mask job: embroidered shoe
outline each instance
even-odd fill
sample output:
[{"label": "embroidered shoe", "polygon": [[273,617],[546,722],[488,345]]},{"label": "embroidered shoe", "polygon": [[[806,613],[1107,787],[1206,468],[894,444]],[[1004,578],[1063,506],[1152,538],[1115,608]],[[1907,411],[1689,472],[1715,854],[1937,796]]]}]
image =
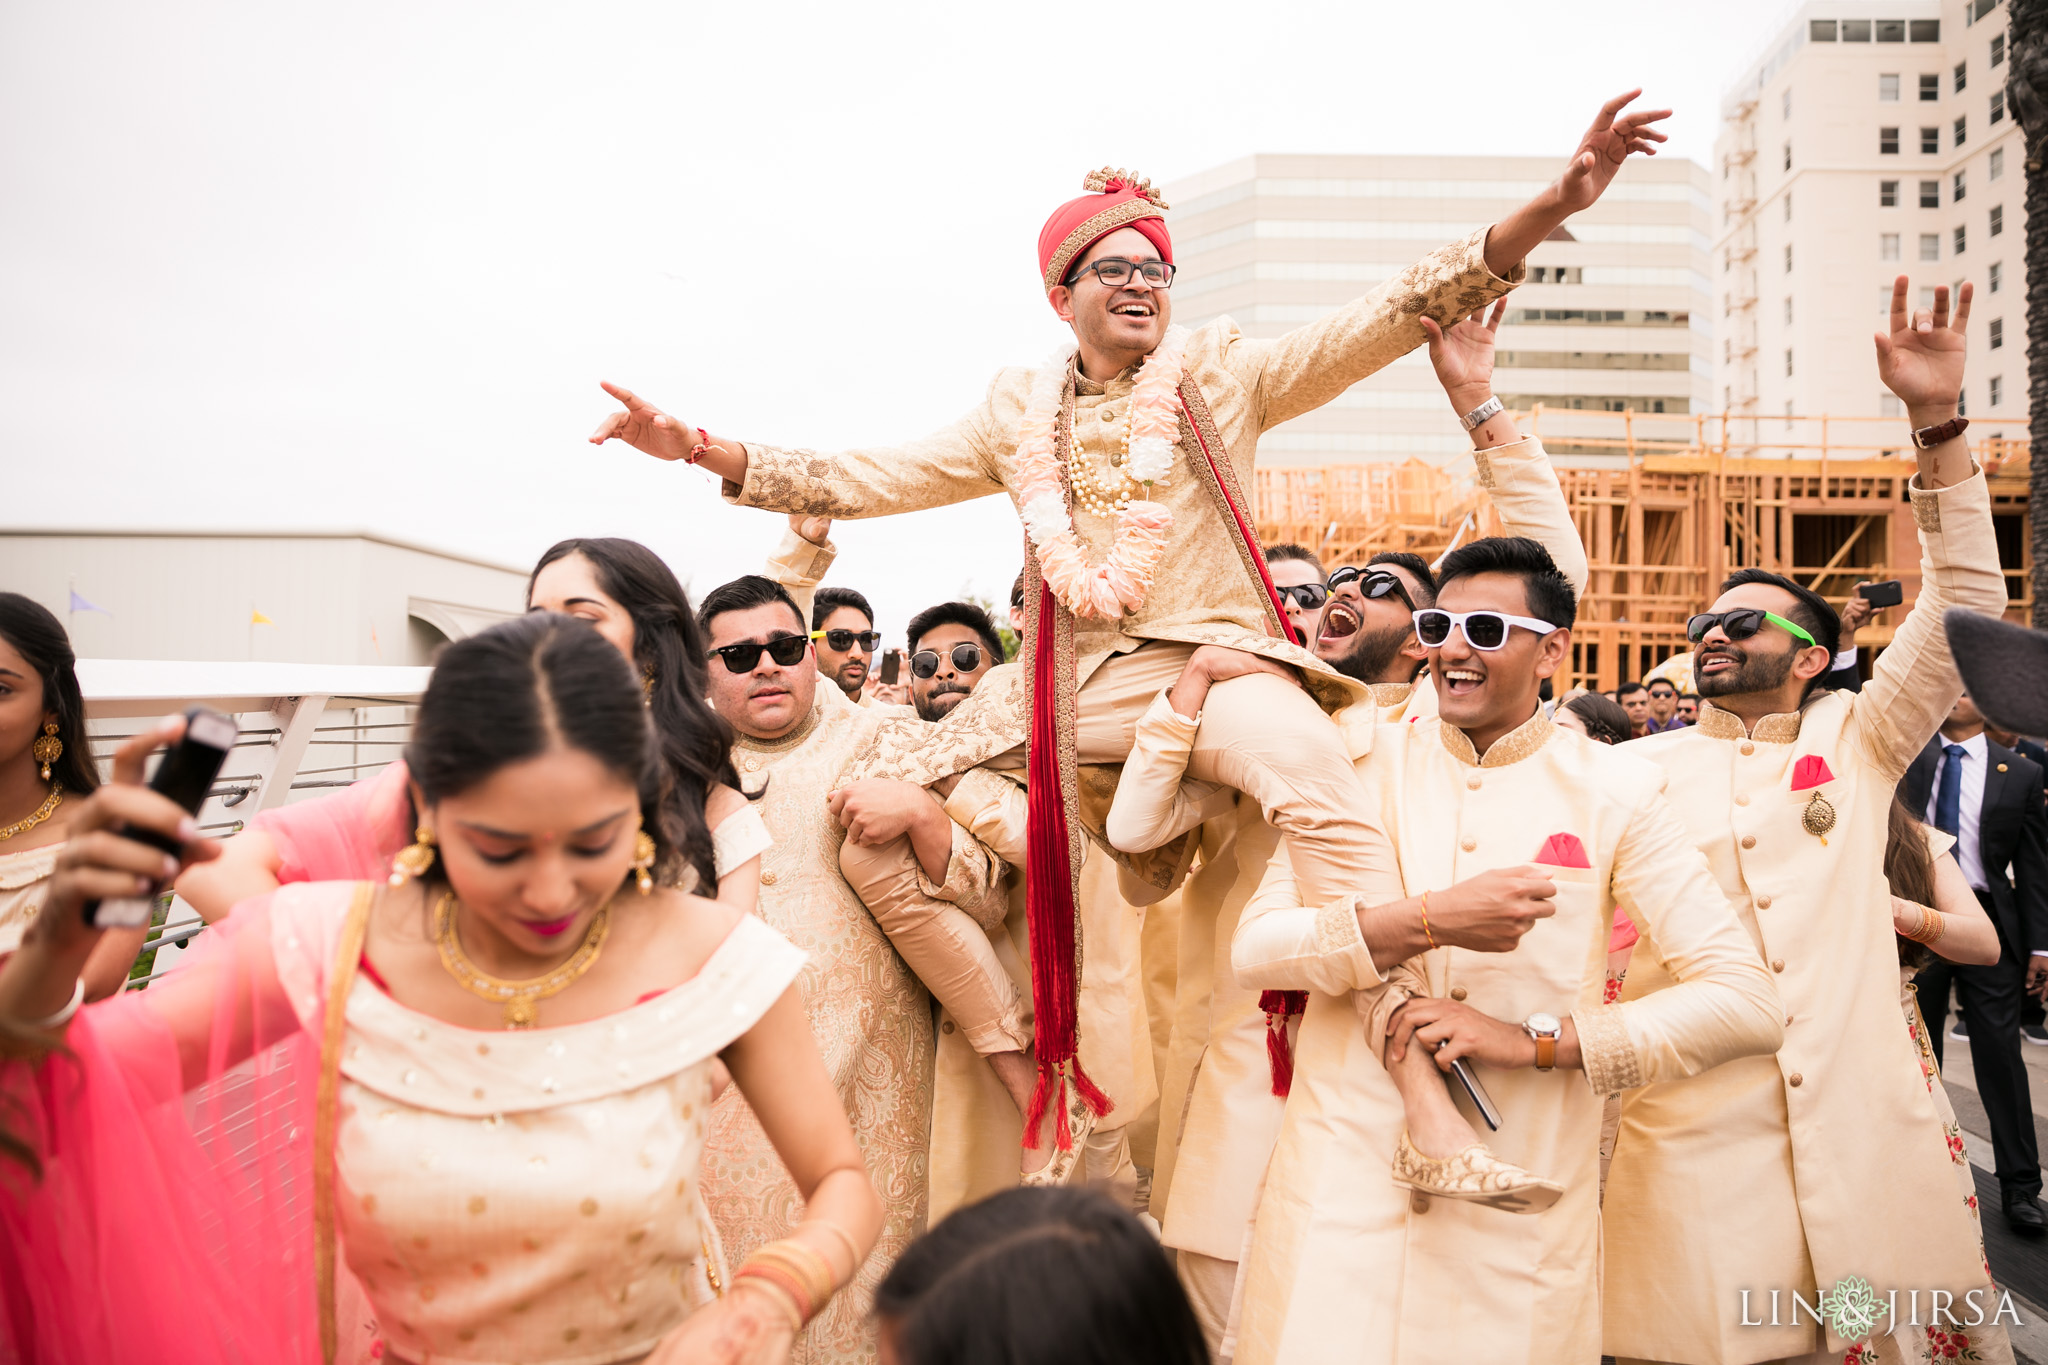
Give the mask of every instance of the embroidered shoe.
[{"label": "embroidered shoe", "polygon": [[1536,1177],[1519,1167],[1495,1157],[1483,1143],[1473,1143],[1448,1158],[1432,1158],[1420,1153],[1404,1130],[1391,1167],[1394,1182],[1431,1196],[1470,1202],[1512,1213],[1538,1213],[1552,1206],[1564,1191],[1562,1185]]},{"label": "embroidered shoe", "polygon": [[1086,1143],[1097,1121],[1096,1115],[1079,1093],[1078,1086],[1067,1087],[1067,1117],[1071,1138],[1071,1146],[1062,1152],[1055,1144],[1051,1158],[1045,1166],[1034,1172],[1022,1173],[1019,1184],[1028,1187],[1047,1187],[1062,1186],[1074,1183],[1082,1169]]}]

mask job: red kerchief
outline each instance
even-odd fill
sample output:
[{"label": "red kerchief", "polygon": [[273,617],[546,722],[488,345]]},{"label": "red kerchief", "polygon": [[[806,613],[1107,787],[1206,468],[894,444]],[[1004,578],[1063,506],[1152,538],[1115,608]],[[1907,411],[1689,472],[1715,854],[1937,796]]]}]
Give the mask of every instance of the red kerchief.
[{"label": "red kerchief", "polygon": [[1568,832],[1560,832],[1549,836],[1535,860],[1536,864],[1573,868],[1590,868],[1591,865],[1580,838]]},{"label": "red kerchief", "polygon": [[1797,791],[1813,788],[1836,779],[1823,757],[1817,755],[1807,755],[1798,759],[1795,765],[1790,790]]},{"label": "red kerchief", "polygon": [[1085,194],[1060,206],[1045,223],[1038,242],[1038,258],[1045,290],[1060,284],[1072,265],[1096,240],[1122,227],[1135,227],[1152,242],[1166,262],[1172,263],[1171,241],[1162,216],[1167,206],[1149,182],[1125,170],[1104,167],[1084,178]]}]

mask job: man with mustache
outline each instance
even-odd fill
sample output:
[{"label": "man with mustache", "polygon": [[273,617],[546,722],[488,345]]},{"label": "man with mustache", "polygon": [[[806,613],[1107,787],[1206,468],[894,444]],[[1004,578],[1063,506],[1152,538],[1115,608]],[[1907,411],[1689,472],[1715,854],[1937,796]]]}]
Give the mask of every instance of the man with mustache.
[{"label": "man with mustache", "polygon": [[[744,786],[755,793],[775,843],[763,854],[759,914],[810,955],[798,984],[811,1025],[878,1188],[888,1192],[883,1236],[859,1277],[800,1337],[799,1359],[872,1359],[871,1294],[881,1275],[925,1226],[927,1152],[933,1085],[933,1038],[929,1000],[877,921],[890,910],[915,918],[920,907],[867,900],[842,873],[834,851],[853,839],[904,839],[918,879],[907,895],[978,911],[990,898],[1000,905],[997,868],[987,849],[948,818],[927,792],[904,783],[867,782],[859,811],[845,824],[829,797],[894,708],[858,708],[816,670],[805,616],[785,590],[768,578],[748,575],[712,590],[698,611],[709,645],[708,680],[712,705],[737,733],[732,756]],[[763,1129],[735,1089],[717,1100],[703,1156],[705,1195],[729,1261],[736,1264],[758,1246],[786,1235],[802,1203]]]},{"label": "man with mustache", "polygon": [[922,720],[938,722],[970,694],[989,670],[1005,662],[1002,641],[986,611],[973,603],[954,601],[935,605],[912,618],[908,628],[911,703]]},{"label": "man with mustache", "polygon": [[[1209,1341],[1221,1358],[1235,1348],[1231,1315],[1245,1243],[1286,1104],[1290,1032],[1298,1024],[1305,996],[1242,985],[1231,965],[1231,939],[1249,897],[1280,850],[1283,837],[1255,803],[1186,779],[1192,739],[1211,684],[1259,667],[1263,662],[1233,649],[1198,650],[1169,693],[1143,717],[1110,814],[1108,838],[1122,850],[1151,850],[1197,824],[1201,860],[1185,884],[1178,951],[1173,1031],[1160,1084],[1163,1113],[1185,1117],[1162,1124],[1151,1191],[1153,1208]],[[1333,573],[1314,648],[1320,660],[1364,686],[1367,695],[1341,709],[1320,742],[1356,758],[1350,740],[1381,723],[1427,719],[1437,714],[1436,680],[1420,677],[1430,654],[1415,636],[1414,611],[1436,605],[1436,582],[1428,562],[1409,552],[1389,552]],[[1575,593],[1588,579],[1587,558],[1557,477],[1540,443],[1497,413],[1472,429],[1476,471],[1506,529],[1541,542]],[[1500,307],[1446,330],[1425,321],[1430,360],[1454,413],[1489,404]]]},{"label": "man with mustache", "polygon": [[[1037,1109],[1065,1110],[1067,1129],[1092,1122],[1106,1102],[1076,1063],[1078,964],[1073,924],[1083,852],[1080,768],[1123,761],[1147,703],[1201,645],[1221,643],[1298,666],[1329,705],[1356,691],[1312,654],[1289,643],[1242,493],[1262,432],[1323,405],[1424,340],[1423,318],[1447,325],[1488,306],[1521,279],[1522,259],[1572,214],[1595,203],[1629,155],[1653,153],[1664,111],[1624,112],[1633,91],[1603,105],[1559,179],[1500,222],[1430,254],[1366,296],[1280,339],[1248,339],[1226,318],[1192,332],[1171,328],[1172,246],[1159,196],[1142,177],[1104,167],[1045,222],[1035,254],[1046,301],[1072,330],[1075,343],[1038,370],[1003,370],[978,406],[948,429],[904,446],[828,453],[719,438],[617,386],[606,388],[622,405],[590,437],[596,444],[617,437],[658,458],[704,465],[734,503],[837,517],[888,515],[1004,493],[1016,500],[1031,546],[1029,686],[958,707],[943,725],[960,738],[933,751],[923,781],[1024,749],[1030,767],[1033,954],[1039,1006]],[[1334,896],[1361,866],[1386,863],[1385,841],[1355,816],[1356,775],[1321,741],[1325,722],[1311,696],[1268,678],[1245,677],[1220,688],[1190,760],[1194,775],[1248,793],[1292,835],[1297,874]],[[1003,724],[968,725],[979,710],[1002,714]],[[958,187],[945,202],[965,209]]]},{"label": "man with mustache", "polygon": [[[1669,773],[1668,797],[1775,978],[1785,1009],[1785,1041],[1775,1056],[1742,1058],[1690,1079],[1658,1080],[1626,1092],[1605,1197],[1605,1350],[1618,1358],[1723,1365],[1842,1352],[1853,1343],[1803,1315],[1771,1315],[1770,1296],[1834,1292],[1851,1276],[1907,1305],[1910,1291],[1964,1294],[1988,1287],[1973,1218],[1958,1196],[1952,1151],[1898,1009],[1896,952],[1883,859],[1894,788],[1962,691],[1941,625],[1947,607],[2000,615],[2007,604],[1984,477],[1972,460],[1958,412],[1972,286],[1963,283],[1951,318],[1949,288],[1936,286],[1933,309],[1908,312],[1908,279],[1895,280],[1888,329],[1875,337],[1880,378],[1906,407],[1918,469],[1906,488],[1922,544],[1918,598],[1860,694],[1820,688],[1839,647],[1837,616],[1808,586],[1761,568],[1731,574],[1710,609],[1687,623],[1701,708],[1697,725],[1628,746]],[[1650,1001],[1670,982],[1668,947],[1645,925],[1623,988],[1623,1001]]]}]

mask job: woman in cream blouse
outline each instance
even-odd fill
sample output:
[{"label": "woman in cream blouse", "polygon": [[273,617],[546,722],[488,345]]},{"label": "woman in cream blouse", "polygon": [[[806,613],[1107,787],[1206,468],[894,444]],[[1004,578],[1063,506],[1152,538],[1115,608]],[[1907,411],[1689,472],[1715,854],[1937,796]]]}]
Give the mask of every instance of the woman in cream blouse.
[{"label": "woman in cream blouse", "polygon": [[[792,987],[803,955],[754,916],[658,884],[651,872],[673,851],[653,733],[636,679],[597,633],[557,615],[534,614],[447,647],[423,701],[407,759],[419,832],[390,883],[291,885],[216,925],[203,954],[149,991],[78,1012],[65,1001],[93,942],[81,905],[161,881],[180,862],[111,832],[121,820],[180,838],[186,863],[216,852],[176,808],[138,785],[149,749],[177,737],[177,720],[124,746],[113,783],[80,808],[44,914],[0,973],[0,1023],[42,1029],[69,1051],[0,1068],[0,1096],[37,1146],[42,1182],[0,1181],[0,1278],[22,1285],[0,1327],[57,1358],[332,1360],[360,1326],[314,1294],[330,1229],[376,1323],[371,1355],[411,1362],[778,1361],[873,1245],[881,1209]],[[805,1200],[803,1221],[737,1267],[724,1267],[697,1180],[714,1057],[723,1057]]]}]

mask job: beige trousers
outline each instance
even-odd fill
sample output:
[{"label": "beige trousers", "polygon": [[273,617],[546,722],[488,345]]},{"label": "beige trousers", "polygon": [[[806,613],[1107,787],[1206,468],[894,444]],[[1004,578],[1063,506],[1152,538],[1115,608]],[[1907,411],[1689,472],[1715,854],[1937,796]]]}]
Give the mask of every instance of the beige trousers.
[{"label": "beige trousers", "polygon": [[1175,1252],[1176,1273],[1187,1294],[1213,1361],[1218,1365],[1228,1365],[1234,1354],[1234,1324],[1231,1319],[1240,1264],[1182,1249]]}]

